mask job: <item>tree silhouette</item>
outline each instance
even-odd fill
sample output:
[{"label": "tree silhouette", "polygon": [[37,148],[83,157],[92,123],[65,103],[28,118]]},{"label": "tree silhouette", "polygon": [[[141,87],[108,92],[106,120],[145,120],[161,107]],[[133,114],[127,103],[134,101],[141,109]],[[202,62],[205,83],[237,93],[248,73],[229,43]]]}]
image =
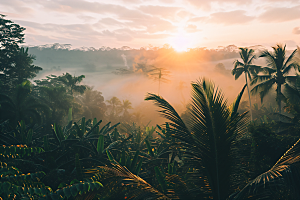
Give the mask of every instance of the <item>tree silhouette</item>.
[{"label": "tree silhouette", "polygon": [[105,101],[110,104],[109,105],[108,107],[110,108],[110,116],[116,116],[117,114],[117,106],[120,106],[121,105],[121,101],[116,97],[115,96],[110,99]]},{"label": "tree silhouette", "polygon": [[86,87],[85,85],[79,85],[85,76],[86,75],[81,75],[77,77],[75,76],[73,76],[68,73],[67,73],[60,76],[59,75],[58,80],[62,82],[68,89],[68,90],[72,96],[73,94],[73,92],[77,92],[82,93],[85,91]]},{"label": "tree silhouette", "polygon": [[257,57],[254,55],[254,51],[253,49],[243,48],[239,48],[240,50],[239,54],[243,61],[243,63],[239,61],[238,60],[234,61],[234,69],[232,70],[232,74],[234,75],[236,80],[244,73],[247,86],[249,102],[250,107],[251,121],[253,120],[252,109],[250,94],[248,78],[249,78],[250,82],[252,79],[251,75],[254,76],[260,71],[261,67],[252,64],[253,60]]},{"label": "tree silhouette", "polygon": [[48,116],[49,112],[49,107],[45,104],[40,102],[42,101],[36,97],[37,96],[32,94],[32,89],[30,81],[26,80],[21,84],[16,87],[11,96],[4,94],[0,94],[0,106],[1,104],[0,111],[1,120],[10,119],[12,125],[16,125],[16,123],[22,121],[20,120],[25,120],[26,123],[36,122],[40,123]]},{"label": "tree silhouette", "polygon": [[128,120],[129,114],[128,110],[130,109],[134,109],[132,107],[132,103],[128,100],[123,100],[120,106],[119,107],[120,111],[123,112],[123,116],[127,119],[125,120]]},{"label": "tree silhouette", "polygon": [[0,14],[0,84],[2,85],[1,90],[8,92],[18,84],[20,84],[27,79],[34,78],[36,75],[42,68],[33,65],[34,56],[28,54],[28,48],[21,48],[18,46],[24,42],[24,35],[23,31],[26,29],[16,24],[9,20],[5,19],[5,15]]},{"label": "tree silhouette", "polygon": [[76,100],[80,103],[83,108],[83,114],[87,119],[91,119],[95,118],[99,119],[103,119],[106,109],[106,105],[104,102],[104,98],[102,95],[102,93],[89,87],[88,87],[83,94],[78,95],[76,96]]},{"label": "tree silhouette", "polygon": [[11,70],[8,71],[7,74],[10,78],[10,81],[14,82],[12,83],[15,84],[20,84],[26,80],[29,79],[36,77],[37,73],[42,70],[42,68],[37,66],[33,65],[33,61],[35,58],[35,56],[29,54],[28,52],[28,48],[25,48],[21,47],[16,54],[15,57],[14,63],[15,63]]},{"label": "tree silhouette", "polygon": [[277,44],[277,45],[272,47],[274,52],[270,52],[267,50],[263,51],[259,57],[262,57],[266,59],[268,67],[264,67],[263,70],[266,75],[258,75],[253,78],[251,85],[258,83],[256,82],[261,82],[250,91],[254,94],[259,93],[262,101],[265,96],[270,90],[274,86],[272,85],[277,85],[276,91],[277,95],[277,101],[279,113],[281,113],[281,102],[285,97],[281,91],[281,87],[288,82],[293,82],[296,80],[296,76],[290,76],[288,75],[292,68],[299,72],[300,66],[295,60],[295,55],[298,49],[295,49],[289,57],[286,57],[286,45],[282,46],[281,44]]},{"label": "tree silhouette", "polygon": [[148,76],[154,80],[154,81],[158,81],[159,85],[158,86],[158,94],[159,96],[161,82],[166,82],[170,81],[166,78],[164,77],[169,76],[170,72],[167,70],[163,68],[161,68],[153,67],[153,69],[149,71]]}]

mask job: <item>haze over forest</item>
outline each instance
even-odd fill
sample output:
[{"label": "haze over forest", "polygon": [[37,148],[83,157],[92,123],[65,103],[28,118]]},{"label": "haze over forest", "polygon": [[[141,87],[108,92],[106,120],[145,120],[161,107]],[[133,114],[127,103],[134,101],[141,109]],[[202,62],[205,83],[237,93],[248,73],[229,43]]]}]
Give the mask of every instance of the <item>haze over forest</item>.
[{"label": "haze over forest", "polygon": [[[155,79],[157,75],[152,75],[149,71],[154,67],[163,69],[162,75],[166,80],[161,82],[159,94],[174,104],[182,112],[189,101],[191,82],[195,81],[202,77],[210,78],[213,82],[225,92],[229,102],[233,101],[236,95],[241,89],[244,82],[243,78],[235,80],[231,73],[233,66],[233,62],[239,57],[238,48],[234,45],[223,47],[216,49],[197,48],[184,52],[177,52],[171,47],[166,45],[164,48],[152,47],[137,49],[131,49],[130,47],[114,48],[105,47],[98,49],[91,48],[81,49],[71,49],[69,45],[58,44],[29,47],[29,53],[36,56],[34,64],[43,68],[39,73],[35,79],[41,79],[51,74],[56,75],[60,75],[67,72],[75,76],[86,75],[82,84],[86,84],[101,92],[106,100],[114,96],[123,99],[127,99],[131,101],[134,107],[145,105],[152,106],[142,100],[148,92],[158,94],[159,81]],[[253,47],[258,50],[265,49],[260,46]],[[256,64],[263,64],[263,60],[257,60]],[[153,111],[154,116],[159,117]]]}]

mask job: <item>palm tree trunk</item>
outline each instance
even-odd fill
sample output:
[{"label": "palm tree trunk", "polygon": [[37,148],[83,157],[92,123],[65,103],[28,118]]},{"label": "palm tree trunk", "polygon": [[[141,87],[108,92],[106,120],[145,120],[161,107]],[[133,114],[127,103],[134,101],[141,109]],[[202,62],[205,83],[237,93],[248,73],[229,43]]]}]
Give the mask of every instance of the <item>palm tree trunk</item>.
[{"label": "palm tree trunk", "polygon": [[251,121],[253,121],[252,108],[251,100],[250,95],[249,84],[247,79],[247,75],[245,72],[245,76],[247,87],[249,100],[250,108]]},{"label": "palm tree trunk", "polygon": [[281,114],[281,84],[277,84],[277,98],[278,106],[279,114]]},{"label": "palm tree trunk", "polygon": [[158,90],[158,94],[159,96],[160,86],[160,78],[159,81],[159,85]]}]

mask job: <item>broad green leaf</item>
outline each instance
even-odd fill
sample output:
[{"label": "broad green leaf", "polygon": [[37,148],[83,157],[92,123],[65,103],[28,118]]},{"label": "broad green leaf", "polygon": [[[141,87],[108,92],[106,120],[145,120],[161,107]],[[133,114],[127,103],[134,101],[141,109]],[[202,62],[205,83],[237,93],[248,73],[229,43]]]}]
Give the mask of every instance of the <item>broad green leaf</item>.
[{"label": "broad green leaf", "polygon": [[97,151],[99,154],[103,154],[102,153],[104,149],[104,135],[99,135],[97,146]]}]

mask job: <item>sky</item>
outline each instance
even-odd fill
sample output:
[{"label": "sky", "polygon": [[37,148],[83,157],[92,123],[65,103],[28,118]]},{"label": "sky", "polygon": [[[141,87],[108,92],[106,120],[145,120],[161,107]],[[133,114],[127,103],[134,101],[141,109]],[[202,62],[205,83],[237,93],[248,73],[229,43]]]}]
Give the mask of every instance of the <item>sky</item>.
[{"label": "sky", "polygon": [[300,0],[109,0],[0,0],[0,13],[7,15],[7,18],[26,28],[25,35],[26,45],[40,45],[57,43],[64,44],[71,44],[73,48],[83,47],[92,47],[99,48],[103,46],[108,46],[112,48],[118,48],[125,46],[136,48],[151,46],[161,47],[165,44],[169,44],[177,50],[180,51],[198,47],[216,48],[233,44],[239,46],[249,46],[256,45],[271,46],[277,43],[286,43],[289,49],[295,48],[300,42]]}]

